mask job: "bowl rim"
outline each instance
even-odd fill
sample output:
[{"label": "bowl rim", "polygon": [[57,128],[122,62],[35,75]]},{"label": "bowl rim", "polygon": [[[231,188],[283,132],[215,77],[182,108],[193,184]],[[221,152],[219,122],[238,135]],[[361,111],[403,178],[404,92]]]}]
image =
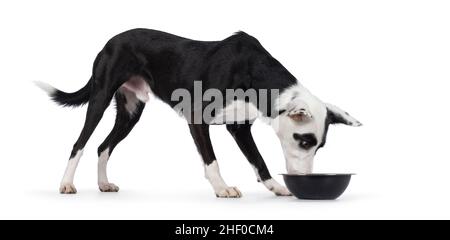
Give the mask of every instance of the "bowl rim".
[{"label": "bowl rim", "polygon": [[291,177],[317,177],[334,176],[353,176],[358,174],[352,173],[311,173],[309,174],[279,174],[279,175]]}]

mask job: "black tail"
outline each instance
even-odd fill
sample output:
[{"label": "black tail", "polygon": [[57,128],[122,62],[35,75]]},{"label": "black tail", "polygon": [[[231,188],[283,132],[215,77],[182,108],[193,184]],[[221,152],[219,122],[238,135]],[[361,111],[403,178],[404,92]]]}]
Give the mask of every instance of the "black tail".
[{"label": "black tail", "polygon": [[45,83],[40,82],[36,82],[36,85],[42,89],[47,92],[47,93],[51,98],[54,101],[60,105],[73,107],[80,106],[85,104],[89,101],[90,93],[90,88],[92,80],[92,77],[85,86],[79,90],[73,93],[67,93],[59,90]]}]

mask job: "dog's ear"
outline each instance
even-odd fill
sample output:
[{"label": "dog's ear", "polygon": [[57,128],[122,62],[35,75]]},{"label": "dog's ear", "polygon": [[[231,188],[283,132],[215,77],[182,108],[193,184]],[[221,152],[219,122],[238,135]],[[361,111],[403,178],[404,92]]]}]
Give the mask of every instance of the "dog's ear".
[{"label": "dog's ear", "polygon": [[362,126],[362,123],[357,120],[346,112],[339,108],[331,104],[326,103],[327,113],[327,118],[330,124],[343,124],[356,127]]},{"label": "dog's ear", "polygon": [[287,116],[291,118],[293,120],[299,122],[303,122],[313,118],[309,110],[309,108],[307,104],[300,100],[296,99],[294,100],[293,100],[288,104],[286,112],[287,112]]}]

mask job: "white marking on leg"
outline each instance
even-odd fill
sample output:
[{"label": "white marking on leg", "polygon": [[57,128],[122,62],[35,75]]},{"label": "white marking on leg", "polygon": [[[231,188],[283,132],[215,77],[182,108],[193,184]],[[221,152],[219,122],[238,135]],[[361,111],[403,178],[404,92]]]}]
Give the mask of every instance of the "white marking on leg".
[{"label": "white marking on leg", "polygon": [[263,183],[266,187],[268,189],[273,192],[278,196],[290,196],[292,195],[288,189],[280,184],[275,180],[274,179],[270,179],[263,182]]},{"label": "white marking on leg", "polygon": [[98,183],[108,183],[107,170],[107,164],[109,157],[109,147],[102,152],[101,153],[98,160]]},{"label": "white marking on leg", "polygon": [[208,179],[212,186],[215,192],[217,197],[224,198],[240,198],[242,195],[240,191],[235,187],[229,187],[225,182],[221,176],[219,166],[217,162],[218,161],[214,161],[210,164],[205,166],[205,177]]},{"label": "white marking on leg", "polygon": [[102,152],[100,154],[98,162],[98,184],[100,191],[105,192],[117,192],[119,191],[119,187],[109,182],[107,175],[107,164],[110,156],[109,155],[109,147]]},{"label": "white marking on leg", "polygon": [[210,165],[205,165],[205,176],[210,182],[214,189],[215,190],[219,190],[228,187],[221,176],[219,167],[217,161],[213,161]]},{"label": "white marking on leg", "polygon": [[73,183],[76,170],[80,159],[83,153],[83,149],[79,150],[78,150],[75,156],[69,160],[64,176],[62,180],[60,189],[60,193],[65,194],[75,194],[77,191]]}]

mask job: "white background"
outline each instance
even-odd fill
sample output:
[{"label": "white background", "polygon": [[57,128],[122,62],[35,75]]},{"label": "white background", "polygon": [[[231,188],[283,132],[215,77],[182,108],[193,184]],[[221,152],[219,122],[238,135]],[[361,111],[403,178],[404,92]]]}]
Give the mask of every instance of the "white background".
[{"label": "white background", "polygon": [[[364,1],[292,1],[283,3],[271,1],[100,1],[18,1],[0,2],[0,52],[1,100],[0,149],[0,218],[127,219],[345,219],[450,218],[450,186],[449,130],[450,32],[450,3],[446,1],[398,1],[394,0]],[[160,101],[150,101],[141,120],[127,139],[117,147],[110,161],[109,178],[121,188],[121,192],[114,194],[99,194],[96,183],[97,147],[112,128],[115,113],[110,107],[86,148],[74,181],[80,193],[74,196],[58,195],[58,187],[72,147],[82,127],[86,108],[62,109],[52,102],[31,82],[35,80],[45,81],[65,91],[75,91],[82,87],[90,77],[92,61],[108,39],[118,33],[136,27],[152,28],[199,40],[220,40],[241,29],[254,36],[306,86],[316,95],[347,110],[365,125],[361,128],[335,126],[330,129],[327,146],[316,155],[316,172],[357,172],[347,191],[338,201],[317,202],[275,197],[256,181],[253,171],[223,126],[212,127],[212,140],[224,177],[229,184],[238,186],[244,194],[243,199],[216,199],[209,184],[203,177],[203,168],[185,122]],[[278,140],[270,127],[258,122],[253,129],[254,137],[273,175],[281,181],[279,174],[285,171],[284,160]]]}]

